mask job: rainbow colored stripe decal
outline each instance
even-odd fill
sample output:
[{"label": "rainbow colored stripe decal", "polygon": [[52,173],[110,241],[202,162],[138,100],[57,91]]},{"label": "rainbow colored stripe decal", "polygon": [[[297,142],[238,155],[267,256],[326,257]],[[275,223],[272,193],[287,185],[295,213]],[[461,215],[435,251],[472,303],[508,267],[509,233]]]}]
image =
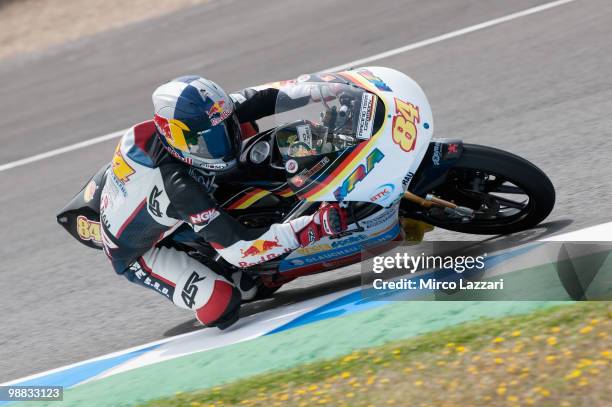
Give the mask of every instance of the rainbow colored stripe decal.
[{"label": "rainbow colored stripe decal", "polygon": [[334,195],[337,201],[342,201],[347,195],[353,191],[357,183],[363,180],[371,172],[375,165],[383,159],[384,155],[380,150],[376,148],[367,156],[365,164],[361,164],[353,170],[353,171],[343,182],[341,186],[334,191]]}]

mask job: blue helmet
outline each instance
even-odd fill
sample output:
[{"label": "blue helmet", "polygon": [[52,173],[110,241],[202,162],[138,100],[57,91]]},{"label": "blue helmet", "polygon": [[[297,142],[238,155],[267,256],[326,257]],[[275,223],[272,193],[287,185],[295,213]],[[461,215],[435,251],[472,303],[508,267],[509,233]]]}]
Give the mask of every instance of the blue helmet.
[{"label": "blue helmet", "polygon": [[240,126],[236,117],[234,104],[231,98],[218,85],[211,81],[198,76],[182,76],[162,85],[155,90],[152,97],[155,111],[154,121],[163,144],[172,156],[188,164],[205,170],[220,171],[226,170],[234,166],[240,151],[241,143]]}]

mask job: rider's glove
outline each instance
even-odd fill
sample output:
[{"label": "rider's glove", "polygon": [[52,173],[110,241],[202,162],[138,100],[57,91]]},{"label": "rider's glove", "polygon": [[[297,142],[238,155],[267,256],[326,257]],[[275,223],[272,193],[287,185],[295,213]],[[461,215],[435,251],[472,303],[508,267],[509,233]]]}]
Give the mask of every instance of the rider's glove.
[{"label": "rider's glove", "polygon": [[312,217],[311,221],[298,230],[294,229],[298,243],[303,247],[308,245],[320,239],[325,236],[330,236],[339,234],[347,229],[347,215],[346,210],[340,207],[338,203],[324,203]]}]

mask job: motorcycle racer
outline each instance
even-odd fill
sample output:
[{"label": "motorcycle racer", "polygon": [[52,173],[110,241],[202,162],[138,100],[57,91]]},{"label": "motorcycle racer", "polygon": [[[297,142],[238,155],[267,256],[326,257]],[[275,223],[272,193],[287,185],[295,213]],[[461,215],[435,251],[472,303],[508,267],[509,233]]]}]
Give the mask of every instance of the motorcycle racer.
[{"label": "motorcycle racer", "polygon": [[254,298],[257,288],[255,282],[241,271],[227,275],[215,261],[193,258],[184,250],[163,240],[185,223],[207,241],[228,262],[238,267],[250,266],[269,260],[301,246],[305,246],[323,237],[339,233],[346,229],[346,214],[337,204],[323,204],[314,215],[300,217],[262,229],[247,228],[219,207],[213,197],[215,173],[235,169],[244,135],[255,132],[254,121],[273,114],[278,91],[274,87],[260,90],[248,89],[228,96],[215,82],[196,76],[182,76],[158,87],[153,94],[154,119],[134,126],[125,133],[115,151],[112,164],[102,190],[100,213],[104,250],[117,273],[138,284],[154,289],[180,307],[194,311],[197,319],[205,325],[225,328],[237,320],[241,301]]}]

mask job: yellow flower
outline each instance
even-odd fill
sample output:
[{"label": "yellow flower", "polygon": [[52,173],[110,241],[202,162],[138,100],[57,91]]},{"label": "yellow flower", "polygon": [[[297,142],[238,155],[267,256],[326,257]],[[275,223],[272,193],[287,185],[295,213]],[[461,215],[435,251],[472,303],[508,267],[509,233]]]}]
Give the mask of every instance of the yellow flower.
[{"label": "yellow flower", "polygon": [[586,326],[582,328],[578,331],[582,334],[586,334],[592,331],[593,329],[593,327],[591,326]]},{"label": "yellow flower", "polygon": [[547,343],[548,345],[553,346],[557,344],[557,338],[554,336],[550,336],[552,337],[547,338]]},{"label": "yellow flower", "polygon": [[607,351],[601,351],[600,354],[605,357],[607,358],[611,358],[612,356],[612,352],[605,350]]},{"label": "yellow flower", "polygon": [[461,353],[463,353],[467,351],[467,349],[463,346],[458,346],[455,348],[456,352]]},{"label": "yellow flower", "polygon": [[345,363],[349,362],[353,360],[353,357],[350,355],[343,357],[341,361],[343,363]]},{"label": "yellow flower", "polygon": [[540,389],[540,392],[539,392],[541,396],[545,397],[549,397],[550,395],[550,391],[546,389]]},{"label": "yellow flower", "polygon": [[545,360],[549,363],[551,363],[555,361],[556,360],[556,356],[552,355],[547,355],[549,356],[546,356]]},{"label": "yellow flower", "polygon": [[409,367],[407,367],[403,369],[404,374],[405,373],[409,373],[413,371],[413,369]]},{"label": "yellow flower", "polygon": [[394,355],[398,355],[401,354],[401,349],[395,349],[393,352]]},{"label": "yellow flower", "polygon": [[193,407],[198,407],[202,406],[201,403],[194,401],[190,403],[190,406]]},{"label": "yellow flower", "polygon": [[573,371],[565,376],[565,380],[570,380],[581,376],[582,372],[580,369],[577,369]]},{"label": "yellow flower", "polygon": [[492,342],[495,343],[500,343],[505,341],[506,340],[502,337],[498,337],[494,338]]},{"label": "yellow flower", "polygon": [[418,380],[414,382],[414,385],[417,386],[421,386],[423,385],[423,381],[419,380]]},{"label": "yellow flower", "polygon": [[352,392],[350,392],[346,394],[347,399],[348,398],[352,398],[354,397],[354,393]]},{"label": "yellow flower", "polygon": [[517,337],[521,335],[521,331],[519,330],[515,330],[517,331],[513,331],[511,334],[512,337]]},{"label": "yellow flower", "polygon": [[583,378],[578,382],[579,387],[580,386],[585,386],[589,384],[587,379]]},{"label": "yellow flower", "polygon": [[455,343],[451,342],[450,342],[446,344],[446,347],[454,347],[455,345]]},{"label": "yellow flower", "polygon": [[340,376],[341,376],[341,378],[345,379],[351,377],[351,374],[352,373],[344,371],[346,372],[342,372]]},{"label": "yellow flower", "polygon": [[315,384],[313,384],[311,385],[307,388],[309,391],[314,391],[318,389],[318,386]]},{"label": "yellow flower", "polygon": [[504,359],[502,358],[498,358],[500,357],[496,358],[495,357],[494,362],[497,364],[502,364],[504,363]]},{"label": "yellow flower", "polygon": [[501,386],[496,389],[496,392],[499,396],[503,396],[506,392],[507,391],[506,387]]},{"label": "yellow flower", "polygon": [[515,396],[508,396],[507,399],[508,401],[513,402],[517,402],[518,400],[519,399]]},{"label": "yellow flower", "polygon": [[560,327],[556,326],[551,328],[550,327],[550,332],[555,333],[561,332],[559,331],[561,330]]}]

